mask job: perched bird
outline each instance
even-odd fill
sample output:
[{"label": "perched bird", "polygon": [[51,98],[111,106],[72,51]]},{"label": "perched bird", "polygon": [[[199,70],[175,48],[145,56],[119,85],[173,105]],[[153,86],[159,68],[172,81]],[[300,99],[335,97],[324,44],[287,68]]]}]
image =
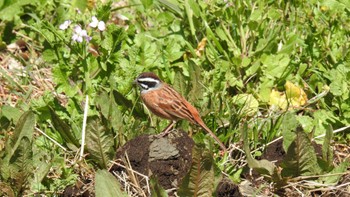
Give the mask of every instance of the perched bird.
[{"label": "perched bird", "polygon": [[144,103],[151,112],[158,116],[172,121],[164,130],[161,135],[163,136],[169,133],[174,125],[177,121],[183,119],[187,120],[196,125],[200,126],[212,136],[220,146],[223,151],[226,151],[226,147],[210,129],[206,125],[201,118],[196,108],[191,105],[188,101],[169,85],[161,80],[157,75],[151,72],[144,72],[139,75],[134,81],[140,88],[141,97]]}]

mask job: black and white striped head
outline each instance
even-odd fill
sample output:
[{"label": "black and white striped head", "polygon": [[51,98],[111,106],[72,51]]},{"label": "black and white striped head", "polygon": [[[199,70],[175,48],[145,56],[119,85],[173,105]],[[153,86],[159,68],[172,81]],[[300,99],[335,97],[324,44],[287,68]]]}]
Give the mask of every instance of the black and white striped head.
[{"label": "black and white striped head", "polygon": [[141,93],[145,93],[145,92],[159,88],[162,84],[162,82],[159,77],[155,74],[151,72],[144,72],[139,75],[134,82],[140,87]]}]

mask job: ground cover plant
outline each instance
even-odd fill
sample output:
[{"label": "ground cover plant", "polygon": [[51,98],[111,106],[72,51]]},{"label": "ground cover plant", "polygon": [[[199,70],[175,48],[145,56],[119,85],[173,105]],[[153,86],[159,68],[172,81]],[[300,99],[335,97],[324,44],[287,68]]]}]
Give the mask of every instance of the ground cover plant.
[{"label": "ground cover plant", "polygon": [[[349,161],[350,149],[350,24],[350,5],[348,1],[338,0],[310,1],[306,2],[258,1],[243,0],[239,1],[152,0],[108,1],[24,0],[0,1],[0,196],[30,196],[38,194],[47,196],[68,195],[125,196],[165,196],[169,193],[180,196],[281,195],[344,195],[349,195],[350,181]],[[148,177],[130,170],[126,181],[108,172],[111,166],[121,164],[114,161],[117,150],[132,140],[144,134],[157,134],[169,123],[150,114],[144,107],[132,82],[143,71],[153,71],[177,90],[199,109],[204,121],[229,149],[224,154],[210,137],[184,121],[176,125],[190,134],[195,143],[191,151],[192,159],[188,172],[177,186],[169,191],[154,177]],[[135,189],[127,189],[127,181]],[[130,165],[130,161],[126,159],[121,163]]]}]

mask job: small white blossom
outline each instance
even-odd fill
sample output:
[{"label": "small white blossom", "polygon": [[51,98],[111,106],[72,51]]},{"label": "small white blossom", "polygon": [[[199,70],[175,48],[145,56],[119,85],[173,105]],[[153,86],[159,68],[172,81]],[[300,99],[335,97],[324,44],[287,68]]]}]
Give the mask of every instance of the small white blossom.
[{"label": "small white blossom", "polygon": [[65,20],[67,21],[63,21],[65,22],[63,23],[59,26],[59,29],[64,30],[66,30],[69,26],[71,23],[71,21],[69,20]]},{"label": "small white blossom", "polygon": [[75,25],[74,31],[74,35],[73,33],[72,40],[78,42],[80,42],[80,44],[83,40],[84,37],[88,43],[91,39],[87,34],[87,31],[82,29],[81,27],[77,25],[76,27]]},{"label": "small white blossom", "polygon": [[92,22],[88,25],[91,27],[96,28],[98,24],[99,21],[98,20],[95,16],[92,16]]},{"label": "small white blossom", "polygon": [[106,28],[104,21],[99,21],[98,25],[98,29],[101,31],[104,31]]},{"label": "small white blossom", "polygon": [[92,16],[92,22],[88,25],[91,27],[95,28],[97,27],[100,31],[104,31],[106,27],[104,21],[100,21],[94,16]]}]

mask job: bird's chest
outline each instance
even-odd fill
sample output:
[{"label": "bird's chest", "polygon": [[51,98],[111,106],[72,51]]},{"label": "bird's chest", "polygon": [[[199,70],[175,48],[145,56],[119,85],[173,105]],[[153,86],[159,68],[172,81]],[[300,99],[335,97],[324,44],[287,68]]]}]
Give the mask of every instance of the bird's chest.
[{"label": "bird's chest", "polygon": [[166,119],[173,120],[178,119],[170,112],[172,109],[172,104],[173,100],[167,96],[160,90],[152,90],[141,94],[141,97],[144,103],[151,112],[158,116]]}]

